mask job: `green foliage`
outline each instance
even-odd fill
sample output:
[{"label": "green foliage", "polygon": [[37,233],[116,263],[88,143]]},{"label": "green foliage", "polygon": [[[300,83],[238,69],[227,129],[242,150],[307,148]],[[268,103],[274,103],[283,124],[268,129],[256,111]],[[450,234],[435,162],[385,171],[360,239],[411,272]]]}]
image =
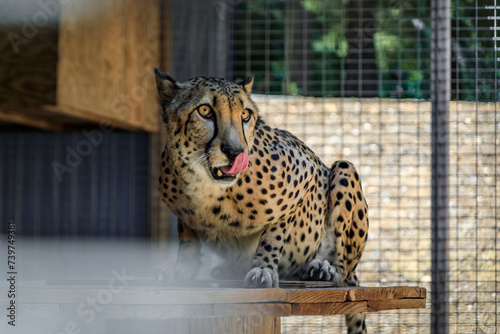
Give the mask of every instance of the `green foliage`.
[{"label": "green foliage", "polygon": [[[347,77],[345,70],[350,52],[347,34],[348,20],[346,8],[350,0],[331,0],[273,1],[245,1],[240,4],[235,14],[235,75],[242,78],[250,71],[257,77],[255,91],[268,93],[298,95],[306,94],[318,96],[342,96],[343,85]],[[430,99],[430,42],[431,26],[430,0],[380,0],[373,16],[375,59],[362,59],[376,63],[379,97]],[[493,16],[493,10],[485,8],[489,1],[480,1],[480,8],[474,8],[476,0],[452,0],[452,98],[464,100],[495,100],[495,81],[499,78],[500,70],[495,70],[496,63],[493,23],[488,17]],[[297,58],[296,51],[298,29],[306,29],[302,36],[307,36],[300,46],[307,50],[307,58]],[[308,79],[304,81],[297,71],[307,70]],[[298,21],[297,16],[299,12],[305,13]]]}]

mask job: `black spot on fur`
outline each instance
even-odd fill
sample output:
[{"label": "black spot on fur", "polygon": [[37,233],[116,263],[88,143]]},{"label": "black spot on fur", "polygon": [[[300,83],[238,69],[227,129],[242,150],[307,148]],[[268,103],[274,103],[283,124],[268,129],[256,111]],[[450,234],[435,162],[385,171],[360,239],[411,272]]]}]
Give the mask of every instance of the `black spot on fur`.
[{"label": "black spot on fur", "polygon": [[307,246],[304,250],[303,255],[306,256],[308,254],[310,247],[311,246]]},{"label": "black spot on fur", "polygon": [[345,161],[343,161],[337,166],[343,169],[345,169],[349,168],[348,162],[347,164]]}]

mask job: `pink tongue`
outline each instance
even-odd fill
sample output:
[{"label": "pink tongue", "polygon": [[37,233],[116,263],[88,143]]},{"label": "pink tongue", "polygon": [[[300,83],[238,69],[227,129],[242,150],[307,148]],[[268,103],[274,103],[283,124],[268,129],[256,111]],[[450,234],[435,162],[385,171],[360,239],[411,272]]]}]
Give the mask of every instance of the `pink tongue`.
[{"label": "pink tongue", "polygon": [[219,168],[225,173],[225,174],[230,176],[234,176],[240,173],[247,168],[249,162],[249,158],[247,154],[243,152],[238,155],[235,159],[233,164],[230,169],[228,166],[223,166]]}]

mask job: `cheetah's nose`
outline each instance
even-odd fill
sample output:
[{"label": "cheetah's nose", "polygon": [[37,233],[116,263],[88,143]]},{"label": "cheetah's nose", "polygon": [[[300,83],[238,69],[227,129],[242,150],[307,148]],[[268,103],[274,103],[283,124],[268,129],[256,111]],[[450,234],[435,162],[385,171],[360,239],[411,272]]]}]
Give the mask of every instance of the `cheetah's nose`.
[{"label": "cheetah's nose", "polygon": [[244,152],[244,149],[241,147],[233,147],[232,145],[228,144],[221,144],[221,151],[230,159],[231,163],[232,163],[239,154]]}]

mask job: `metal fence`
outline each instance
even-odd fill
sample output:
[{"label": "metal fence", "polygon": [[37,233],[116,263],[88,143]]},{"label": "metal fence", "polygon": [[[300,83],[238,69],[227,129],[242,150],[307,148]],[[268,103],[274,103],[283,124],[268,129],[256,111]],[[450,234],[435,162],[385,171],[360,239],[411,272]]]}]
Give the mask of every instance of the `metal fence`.
[{"label": "metal fence", "polygon": [[[213,75],[238,80],[253,72],[255,76],[255,98],[268,124],[290,130],[306,142],[329,164],[340,158],[353,161],[361,173],[370,209],[371,222],[368,243],[359,268],[362,284],[370,286],[415,285],[427,287],[429,304],[426,309],[385,312],[367,315],[371,333],[430,333],[494,333],[500,332],[499,300],[500,262],[498,214],[500,206],[498,195],[500,124],[497,109],[498,90],[497,1],[354,0],[254,1],[233,0],[205,1],[174,1],[174,29],[172,74],[180,80],[199,75]],[[283,319],[282,330],[286,333],[338,333],[344,324],[341,317],[299,318]]]}]

